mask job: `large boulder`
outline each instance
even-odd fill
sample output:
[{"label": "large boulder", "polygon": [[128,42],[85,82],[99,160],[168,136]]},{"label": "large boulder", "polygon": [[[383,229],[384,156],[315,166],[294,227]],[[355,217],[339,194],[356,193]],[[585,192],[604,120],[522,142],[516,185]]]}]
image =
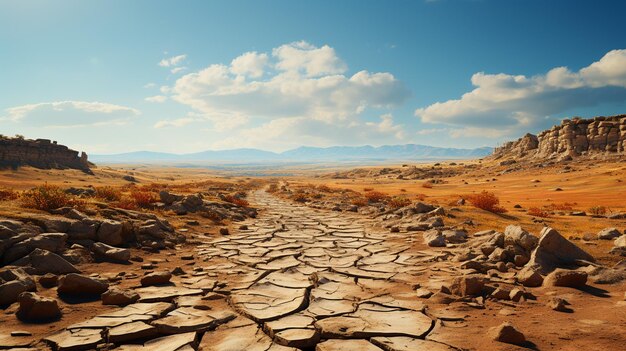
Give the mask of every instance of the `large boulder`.
[{"label": "large boulder", "polygon": [[96,240],[96,234],[99,227],[100,222],[96,220],[87,218],[81,220],[73,222],[67,232],[71,240]]},{"label": "large boulder", "polygon": [[577,266],[580,261],[584,261],[595,262],[594,258],[589,254],[572,243],[562,236],[554,229],[546,226],[542,231],[537,246],[533,252],[527,266],[539,266],[540,270],[542,274],[547,274],[560,267],[566,267]]},{"label": "large boulder", "polygon": [[120,246],[124,244],[123,229],[123,224],[120,222],[112,220],[103,220],[100,225],[97,232],[97,240],[108,245],[116,246]]},{"label": "large boulder", "polygon": [[173,194],[165,190],[161,190],[159,193],[160,200],[166,205],[171,205],[175,202],[182,200],[185,197],[182,195]]},{"label": "large boulder", "polygon": [[107,291],[109,285],[106,281],[78,274],[72,273],[60,278],[58,282],[58,294],[79,296],[84,295],[100,295],[106,291]]},{"label": "large boulder", "polygon": [[92,250],[99,258],[115,262],[129,262],[131,255],[130,249],[119,248],[108,245],[101,242],[92,244]]},{"label": "large boulder", "polygon": [[445,238],[446,242],[453,243],[463,243],[468,240],[467,239],[467,232],[463,230],[445,230],[441,233]]},{"label": "large boulder", "polygon": [[36,249],[28,255],[14,262],[13,265],[30,267],[29,272],[40,275],[48,273],[60,274],[79,273],[80,271],[70,263],[56,254],[43,249]]},{"label": "large boulder", "polygon": [[30,292],[24,292],[18,297],[19,305],[17,316],[20,320],[27,321],[46,321],[58,319],[61,315],[61,314],[57,301],[54,299],[38,296],[37,294]]}]

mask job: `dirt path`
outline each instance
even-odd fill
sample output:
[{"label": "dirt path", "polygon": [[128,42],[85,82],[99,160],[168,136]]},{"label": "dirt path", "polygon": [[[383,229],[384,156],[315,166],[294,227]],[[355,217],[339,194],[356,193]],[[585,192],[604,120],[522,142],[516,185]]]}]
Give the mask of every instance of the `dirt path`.
[{"label": "dirt path", "polygon": [[[537,289],[532,291],[538,299],[517,302],[455,297],[447,293],[451,279],[466,272],[452,259],[459,249],[449,248],[435,249],[419,246],[416,234],[396,233],[373,229],[371,220],[355,214],[316,210],[281,200],[263,191],[258,191],[250,195],[250,201],[263,210],[259,218],[246,222],[247,229],[217,238],[198,237],[192,251],[176,252],[187,263],[169,285],[133,288],[141,297],[139,302],[69,326],[48,338],[47,343],[61,349],[83,350],[108,342],[122,350],[140,350],[143,344],[151,350],[321,350],[521,350],[525,348],[495,342],[485,336],[487,328],[511,320],[531,340],[525,347],[544,350],[615,349],[626,343],[624,304],[619,303],[625,286],[614,286],[608,291],[591,293],[567,288]],[[556,312],[546,308],[543,296],[566,295],[575,313]],[[496,287],[513,288],[513,272],[491,277],[490,284]]]}]

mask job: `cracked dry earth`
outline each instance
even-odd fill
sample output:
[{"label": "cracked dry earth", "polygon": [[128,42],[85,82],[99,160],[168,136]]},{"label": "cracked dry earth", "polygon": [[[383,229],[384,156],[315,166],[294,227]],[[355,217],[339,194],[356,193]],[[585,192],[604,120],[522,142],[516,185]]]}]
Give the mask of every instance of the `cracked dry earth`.
[{"label": "cracked dry earth", "polygon": [[[104,313],[44,338],[44,343],[57,350],[113,349],[120,350],[188,350],[251,351],[308,350],[327,351],[412,350],[447,351],[477,348],[459,343],[465,338],[482,339],[480,325],[468,328],[467,310],[479,311],[481,307],[465,301],[461,309],[452,309],[444,304],[425,305],[415,292],[418,287],[438,291],[445,280],[463,272],[449,262],[450,252],[414,248],[406,234],[390,233],[374,229],[373,222],[358,215],[315,210],[276,198],[262,191],[250,195],[251,201],[264,210],[260,218],[247,221],[248,228],[232,235],[205,239],[193,248],[193,263],[186,267],[187,273],[176,277],[170,285],[135,288],[141,299],[136,303]],[[517,346],[509,345],[500,350],[517,350]],[[451,333],[457,335],[457,339],[445,337]]]}]

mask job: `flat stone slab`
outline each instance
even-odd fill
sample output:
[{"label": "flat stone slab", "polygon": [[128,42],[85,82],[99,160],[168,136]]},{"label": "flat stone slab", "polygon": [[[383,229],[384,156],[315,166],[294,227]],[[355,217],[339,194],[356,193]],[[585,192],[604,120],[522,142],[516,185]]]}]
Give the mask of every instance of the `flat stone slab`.
[{"label": "flat stone slab", "polygon": [[419,339],[408,337],[375,337],[370,340],[373,344],[381,347],[386,351],[458,351],[458,350],[447,345],[432,341]]},{"label": "flat stone slab", "polygon": [[247,290],[238,291],[232,295],[231,302],[239,311],[248,317],[259,322],[277,319],[290,314],[305,306],[308,298],[307,289],[303,289],[299,288],[295,289],[277,286],[270,283],[264,283],[255,285]]},{"label": "flat stone slab", "polygon": [[74,330],[65,330],[58,332],[43,339],[46,342],[52,345],[55,350],[62,351],[72,351],[87,350],[95,348],[96,345],[104,342],[102,335],[102,330],[98,329],[78,329]]},{"label": "flat stone slab", "polygon": [[179,334],[153,339],[141,345],[124,345],[116,349],[122,351],[138,351],[142,350],[159,351],[183,351],[194,350],[192,345],[196,344],[196,332],[188,332],[190,333]]},{"label": "flat stone slab", "polygon": [[157,328],[153,326],[141,321],[134,322],[125,324],[112,328],[108,332],[108,343],[122,343],[131,341],[139,339],[147,339],[155,337],[158,335]]},{"label": "flat stone slab", "polygon": [[223,308],[204,310],[197,309],[193,307],[182,307],[168,313],[165,317],[152,322],[159,332],[163,334],[176,334],[194,331],[201,331],[209,329],[226,322],[235,318],[236,314],[231,310]]},{"label": "flat stone slab", "polygon": [[34,343],[35,340],[31,337],[27,336],[13,336],[7,333],[0,333],[0,349],[10,348],[27,347]]},{"label": "flat stone slab", "polygon": [[171,301],[177,297],[182,296],[198,295],[203,293],[203,289],[193,289],[184,287],[168,286],[150,286],[148,287],[138,288],[134,290],[140,295],[139,302],[167,302]]},{"label": "flat stone slab", "polygon": [[238,318],[226,324],[219,327],[215,330],[206,332],[203,337],[198,350],[207,351],[239,351],[243,350],[250,351],[298,351],[298,349],[277,344],[259,328],[257,324],[247,318],[239,317]]},{"label": "flat stone slab", "polygon": [[380,348],[365,340],[349,340],[331,339],[318,344],[317,345],[315,351],[379,351],[383,351]]},{"label": "flat stone slab", "polygon": [[429,330],[433,322],[429,317],[420,312],[380,307],[374,305],[368,306],[361,304],[356,312],[337,317],[332,317],[320,320],[315,323],[316,327],[320,329],[322,333],[322,338],[367,338],[379,336],[396,336],[401,335],[419,338],[424,336]]}]

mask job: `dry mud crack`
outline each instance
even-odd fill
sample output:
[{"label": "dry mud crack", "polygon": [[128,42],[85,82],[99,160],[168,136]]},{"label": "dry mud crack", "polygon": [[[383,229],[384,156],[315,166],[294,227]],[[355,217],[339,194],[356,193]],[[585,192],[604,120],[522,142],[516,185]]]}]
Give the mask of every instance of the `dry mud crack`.
[{"label": "dry mud crack", "polygon": [[[441,293],[451,278],[466,273],[460,266],[449,261],[455,249],[419,250],[412,248],[406,233],[391,233],[376,228],[371,220],[358,215],[313,209],[282,200],[260,190],[250,194],[250,201],[263,210],[259,218],[245,221],[247,229],[215,238],[206,237],[192,248],[193,262],[184,268],[187,273],[174,277],[171,285],[134,288],[140,297],[138,302],[69,326],[46,337],[33,350],[45,345],[55,350],[113,349],[118,350],[205,350],[228,351],[310,350],[327,351],[352,350],[429,350],[442,351],[463,350],[462,335],[475,332],[482,327],[467,328],[470,323],[480,324],[480,320],[469,320],[467,313],[485,307],[472,301]],[[455,309],[438,302],[452,298],[464,304]],[[418,297],[420,291],[435,292],[434,296],[427,300]],[[5,349],[16,338],[0,340]],[[462,336],[449,339],[450,332]],[[189,256],[190,252],[176,254]]]}]

